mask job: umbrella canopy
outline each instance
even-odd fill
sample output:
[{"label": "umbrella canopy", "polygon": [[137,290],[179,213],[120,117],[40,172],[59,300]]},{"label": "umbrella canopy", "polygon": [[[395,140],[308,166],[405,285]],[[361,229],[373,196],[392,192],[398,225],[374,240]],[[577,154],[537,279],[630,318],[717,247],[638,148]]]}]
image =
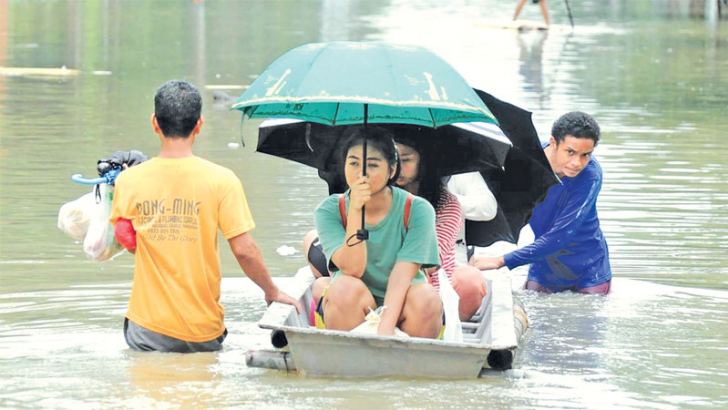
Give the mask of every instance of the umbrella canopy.
[{"label": "umbrella canopy", "polygon": [[[512,145],[503,133],[496,125],[489,123],[459,123],[435,129],[403,124],[379,124],[389,130],[397,137],[418,142],[417,146],[424,147],[432,154],[427,166],[434,166],[434,175],[445,176],[474,171],[502,170],[508,153]],[[341,169],[340,157],[336,142],[344,134],[350,126],[328,126],[315,123],[286,119],[270,119],[260,124],[257,151],[295,161],[319,169],[319,174],[329,185],[329,193],[342,192],[346,189],[340,177]]]},{"label": "umbrella canopy", "polygon": [[[381,123],[396,123],[435,127],[458,122],[496,122],[494,117],[457,71],[436,55],[420,47],[396,45],[380,42],[332,42],[303,45],[289,51],[273,62],[236,101],[232,108],[240,110],[249,118],[292,118],[329,125]],[[362,228],[357,235],[360,240],[369,237],[364,229],[365,213],[363,209],[362,216]],[[364,132],[363,157],[367,157],[367,140]],[[361,171],[366,175],[366,159]]]},{"label": "umbrella canopy", "polygon": [[492,114],[456,70],[435,54],[421,47],[396,45],[380,42],[329,42],[303,45],[287,52],[272,63],[235,102],[232,108],[240,110],[249,118],[291,118],[328,125],[338,125],[376,123],[399,123],[433,127],[459,122],[497,122]]},{"label": "umbrella canopy", "polygon": [[483,177],[498,201],[499,208],[496,217],[490,221],[474,221],[466,220],[465,229],[466,244],[478,246],[487,246],[498,240],[513,242],[518,240],[520,229],[527,224],[534,206],[543,199],[549,187],[560,182],[552,170],[544,153],[536,130],[533,124],[531,112],[525,110],[496,98],[486,92],[475,90],[497,119],[502,130],[513,145],[506,158],[503,169],[493,169],[482,172]]}]

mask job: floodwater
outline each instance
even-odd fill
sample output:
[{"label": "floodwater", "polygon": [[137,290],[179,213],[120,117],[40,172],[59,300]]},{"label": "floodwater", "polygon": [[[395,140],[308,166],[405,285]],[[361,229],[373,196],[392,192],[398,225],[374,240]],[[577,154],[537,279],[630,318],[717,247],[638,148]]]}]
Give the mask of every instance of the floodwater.
[{"label": "floodwater", "polygon": [[[728,153],[728,18],[718,19],[714,1],[674,0],[648,1],[619,0],[570,2],[576,26],[572,32],[563,3],[549,1],[554,25],[548,33],[500,29],[510,19],[512,4],[502,1],[318,1],[216,2],[26,1],[0,0],[0,66],[78,69],[76,76],[0,76],[0,408],[481,408],[726,408],[728,404]],[[224,351],[210,355],[140,354],[127,349],[121,333],[133,262],[128,254],[103,264],[87,260],[79,246],[55,228],[58,206],[89,191],[70,182],[71,173],[93,176],[96,160],[114,150],[135,148],[154,155],[158,144],[148,125],[156,86],[171,78],[189,79],[203,90],[206,122],[196,153],[233,169],[242,179],[258,226],[254,233],[273,274],[283,285],[303,262],[298,239],[312,226],[312,209],[326,194],[325,184],[308,168],[254,152],[257,121],[240,122],[240,113],[212,100],[214,90],[236,95],[279,54],[302,43],[331,40],[381,40],[427,46],[453,64],[472,84],[534,112],[534,122],[545,139],[556,116],[575,109],[591,112],[602,125],[603,139],[595,153],[606,173],[598,208],[610,249],[615,278],[612,293],[605,298],[567,294],[540,296],[518,290],[532,322],[514,370],[476,380],[316,379],[245,367],[245,350],[268,345],[267,334],[255,326],[264,309],[261,293],[241,274],[228,250],[222,247],[223,297],[229,334]],[[539,20],[538,8],[528,3],[521,18]],[[280,247],[293,247],[297,253],[279,256]]]}]

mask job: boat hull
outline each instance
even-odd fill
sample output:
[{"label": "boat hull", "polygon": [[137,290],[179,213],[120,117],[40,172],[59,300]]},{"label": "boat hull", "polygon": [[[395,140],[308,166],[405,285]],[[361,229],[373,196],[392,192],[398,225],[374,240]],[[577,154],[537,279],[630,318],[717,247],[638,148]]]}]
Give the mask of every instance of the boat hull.
[{"label": "boat hull", "polygon": [[[392,376],[435,378],[477,378],[483,369],[493,368],[502,369],[510,368],[520,339],[527,327],[526,314],[515,314],[510,282],[497,277],[486,278],[490,291],[474,321],[463,323],[464,342],[453,342],[413,337],[404,338],[319,329],[308,325],[308,312],[297,313],[292,306],[276,303],[270,306],[259,323],[260,327],[272,330],[271,342],[278,350],[255,350],[247,352],[246,361],[249,366],[284,370],[306,375],[348,377],[371,377]],[[311,297],[310,288],[313,278],[308,268],[302,268],[286,292],[300,300],[305,307],[310,306]]]}]

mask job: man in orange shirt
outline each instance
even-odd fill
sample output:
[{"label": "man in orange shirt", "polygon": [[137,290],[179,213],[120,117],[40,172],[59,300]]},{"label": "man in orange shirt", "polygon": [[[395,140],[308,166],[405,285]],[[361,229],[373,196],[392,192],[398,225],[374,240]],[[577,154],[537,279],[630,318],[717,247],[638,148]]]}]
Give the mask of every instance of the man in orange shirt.
[{"label": "man in orange shirt", "polygon": [[135,266],[132,290],[124,327],[127,344],[133,349],[180,352],[212,351],[221,349],[227,331],[223,322],[224,310],[219,302],[221,278],[217,236],[220,229],[242,269],[264,291],[267,304],[275,301],[297,305],[297,301],[279,290],[269,276],[260,252],[250,233],[255,225],[249,210],[241,182],[231,170],[193,155],[192,146],[202,127],[204,119],[201,115],[202,102],[198,90],[188,82],[172,80],[162,85],[154,97],[155,111],[151,118],[152,127],[162,143],[158,156],[122,172],[117,179],[110,222],[115,225],[118,239],[124,231],[131,232],[131,241],[119,241],[128,248],[135,248]]}]

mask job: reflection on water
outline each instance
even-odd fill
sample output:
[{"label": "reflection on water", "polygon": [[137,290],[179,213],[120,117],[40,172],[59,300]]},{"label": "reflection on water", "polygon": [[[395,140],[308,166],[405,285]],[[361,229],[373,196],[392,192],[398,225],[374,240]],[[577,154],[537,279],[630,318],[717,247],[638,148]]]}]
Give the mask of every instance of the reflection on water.
[{"label": "reflection on water", "polygon": [[197,403],[209,403],[215,401],[215,392],[222,376],[214,370],[218,362],[217,353],[184,354],[173,354],[129,352],[126,358],[128,365],[128,377],[136,393],[132,402],[142,407],[152,406],[158,403],[165,403],[178,404],[184,406],[193,406]]},{"label": "reflection on water", "polygon": [[[488,374],[481,380],[443,381],[393,379],[348,381],[344,379],[308,378],[244,366],[244,351],[268,346],[269,334],[254,325],[262,313],[261,293],[249,280],[227,279],[223,282],[223,299],[230,333],[222,352],[185,355],[131,352],[124,343],[121,328],[124,302],[128,296],[128,283],[63,291],[16,293],[0,299],[0,316],[14,320],[0,322],[0,369],[14,377],[0,379],[0,402],[5,407],[72,407],[91,402],[106,407],[198,407],[253,407],[271,404],[273,408],[380,407],[440,408],[444,406],[477,407],[486,402],[514,408],[554,406],[662,408],[728,404],[724,389],[728,379],[728,368],[724,362],[728,297],[728,291],[692,290],[618,278],[612,294],[606,298],[573,294],[540,295],[524,291],[517,292],[530,314],[531,326],[513,371]],[[683,386],[679,395],[674,393],[674,386]]]},{"label": "reflection on water", "polygon": [[[721,324],[727,320],[728,292],[720,291],[687,290],[624,279],[616,279],[612,293],[608,298],[562,294],[544,296],[526,292],[522,294],[532,320],[532,328],[521,357],[522,383],[542,392],[543,400],[538,404],[560,407],[557,403],[564,396],[572,397],[570,402],[581,407],[620,407],[653,408],[696,406],[710,404],[713,397],[727,404],[728,398],[723,390],[728,378],[728,369],[720,359],[725,353],[725,341],[728,333]],[[664,388],[671,385],[692,386],[677,394]],[[716,379],[704,380],[706,374],[712,374]],[[697,369],[695,363],[703,364]]]},{"label": "reflection on water", "polygon": [[[553,25],[548,33],[500,29],[513,12],[499,1],[413,2],[408,0],[325,2],[183,2],[174,7],[164,2],[0,2],[0,66],[79,68],[78,77],[0,77],[0,375],[0,407],[19,408],[136,407],[345,408],[382,407],[431,408],[492,406],[498,408],[571,407],[671,408],[728,406],[728,365],[725,360],[728,316],[728,154],[722,130],[728,129],[728,56],[725,45],[728,30],[707,1],[627,2],[586,0],[572,4],[576,26],[572,33],[563,7],[551,6]],[[128,254],[102,265],[85,259],[80,247],[54,228],[58,206],[89,191],[68,181],[72,173],[92,174],[98,158],[115,150],[134,148],[153,154],[158,144],[148,125],[153,89],[171,76],[191,80],[204,90],[206,126],[197,144],[198,154],[231,168],[242,178],[257,225],[254,234],[275,277],[290,276],[303,263],[299,238],[313,226],[312,211],[328,191],[312,169],[254,152],[256,121],[240,122],[239,114],[213,104],[214,90],[234,96],[280,53],[307,41],[364,39],[424,44],[453,64],[473,85],[533,111],[536,127],[545,138],[555,117],[571,109],[591,111],[603,127],[603,140],[595,152],[606,173],[598,210],[610,247],[615,279],[612,294],[605,298],[566,294],[541,296],[519,290],[532,324],[514,371],[466,381],[313,379],[245,367],[245,350],[269,346],[268,333],[255,326],[264,309],[261,292],[241,275],[222,239],[223,297],[229,334],[222,352],[189,356],[133,353],[127,349],[121,332],[133,262]],[[286,245],[300,250],[289,256],[278,256],[275,249]],[[234,149],[242,136],[247,146]]]},{"label": "reflection on water", "polygon": [[538,101],[538,106],[528,108],[535,110],[544,108],[544,100],[551,93],[545,93],[543,77],[543,47],[548,36],[548,31],[533,30],[517,36],[520,52],[519,59],[520,63],[519,72],[522,78],[523,84],[523,92],[533,94]]}]

